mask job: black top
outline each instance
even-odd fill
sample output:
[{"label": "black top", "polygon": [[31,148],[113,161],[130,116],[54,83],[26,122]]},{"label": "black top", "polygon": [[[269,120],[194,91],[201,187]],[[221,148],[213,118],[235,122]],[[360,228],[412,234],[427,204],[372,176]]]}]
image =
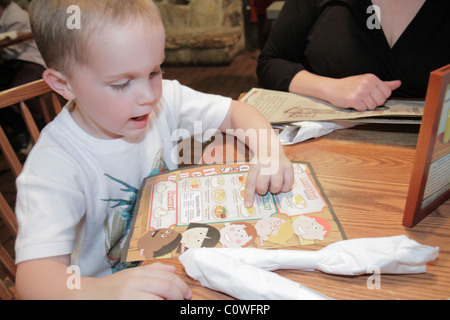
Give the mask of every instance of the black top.
[{"label": "black top", "polygon": [[292,78],[300,71],[305,69],[315,74],[335,78],[340,78],[367,73],[373,73],[383,81],[394,80],[402,80],[402,86],[393,92],[394,97],[425,98],[430,72],[450,63],[450,0],[427,0],[392,48],[391,49],[381,28],[368,28],[375,22],[370,19],[375,13],[367,8],[372,5],[371,0],[287,0],[274,25],[265,47],[258,60],[257,74],[263,87],[275,90],[287,91]]}]

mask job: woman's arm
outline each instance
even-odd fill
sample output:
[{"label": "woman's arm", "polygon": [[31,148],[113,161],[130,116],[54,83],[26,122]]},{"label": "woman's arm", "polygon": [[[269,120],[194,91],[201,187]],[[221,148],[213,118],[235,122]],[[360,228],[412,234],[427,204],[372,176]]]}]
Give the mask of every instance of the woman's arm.
[{"label": "woman's arm", "polygon": [[263,87],[274,90],[288,91],[289,84],[294,76],[300,71],[305,69],[305,57],[304,53],[307,45],[307,37],[317,18],[317,0],[287,0],[284,5],[277,19],[273,25],[267,42],[258,59],[257,72],[258,78]]},{"label": "woman's arm", "polygon": [[306,70],[308,65],[305,55],[308,37],[326,2],[321,0],[287,0],[273,28],[267,43],[258,60],[257,72],[260,81],[263,86],[269,89],[291,92],[310,96],[327,101],[338,107],[345,108],[353,108],[360,111],[371,110],[384,103],[391,93],[401,85],[400,81],[382,81],[373,74],[364,74],[338,79],[326,76],[320,76]]}]

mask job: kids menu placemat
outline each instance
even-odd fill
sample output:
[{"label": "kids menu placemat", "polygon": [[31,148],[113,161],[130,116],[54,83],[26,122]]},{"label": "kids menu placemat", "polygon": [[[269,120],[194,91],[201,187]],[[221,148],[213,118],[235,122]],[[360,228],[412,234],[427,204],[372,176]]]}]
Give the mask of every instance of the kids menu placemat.
[{"label": "kids menu placemat", "polygon": [[252,208],[244,207],[243,198],[246,179],[250,167],[248,163],[233,163],[197,166],[148,177],[144,180],[140,190],[137,207],[124,252],[123,261],[138,261],[176,257],[190,248],[209,247],[234,247],[277,248],[291,246],[304,246],[320,243],[330,243],[346,239],[344,232],[310,165],[302,162],[293,162],[295,182],[288,193],[257,195]]}]

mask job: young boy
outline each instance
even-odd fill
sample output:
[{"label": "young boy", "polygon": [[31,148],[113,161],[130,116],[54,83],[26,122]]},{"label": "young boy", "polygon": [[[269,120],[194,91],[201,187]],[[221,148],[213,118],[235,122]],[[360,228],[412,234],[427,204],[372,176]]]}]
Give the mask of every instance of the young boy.
[{"label": "young boy", "polygon": [[[165,31],[156,6],[149,0],[124,1],[120,0],[33,0],[30,10],[31,22],[36,41],[48,67],[44,74],[45,81],[69,102],[58,117],[44,129],[38,142],[32,151],[17,182],[18,192],[16,211],[19,223],[19,233],[16,243],[16,258],[18,265],[16,284],[20,298],[59,299],[81,298],[170,299],[188,299],[192,295],[186,284],[174,274],[174,268],[160,263],[122,270],[119,260],[121,246],[129,228],[138,189],[145,176],[176,168],[170,154],[177,141],[171,141],[171,134],[177,127],[193,131],[193,121],[201,121],[203,130],[217,128],[222,131],[229,129],[260,129],[270,133],[271,127],[257,111],[248,105],[223,97],[198,93],[173,81],[162,80],[161,65],[164,60]],[[246,204],[251,206],[255,192],[262,194],[269,190],[275,193],[289,190],[293,181],[292,165],[283,152],[275,136],[266,134],[265,141],[248,141],[249,146],[259,157],[258,146],[271,147],[277,151],[256,160],[248,175],[246,190]],[[68,28],[67,20],[77,9],[81,18],[79,28]],[[71,284],[72,270],[69,266],[77,266],[81,273],[80,286]]]}]

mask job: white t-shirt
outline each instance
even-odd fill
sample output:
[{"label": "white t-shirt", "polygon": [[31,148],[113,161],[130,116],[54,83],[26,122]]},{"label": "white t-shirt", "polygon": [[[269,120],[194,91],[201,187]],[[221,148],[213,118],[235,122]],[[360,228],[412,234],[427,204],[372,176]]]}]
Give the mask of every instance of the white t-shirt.
[{"label": "white t-shirt", "polygon": [[[201,127],[203,132],[207,131],[212,134],[211,128],[219,128],[229,109],[231,99],[219,96],[200,93],[181,85],[176,81],[163,80],[163,97],[150,117],[147,136],[139,143],[130,143],[121,139],[105,140],[94,138],[81,129],[72,118],[67,107],[43,130],[38,142],[30,153],[23,170],[17,181],[18,190],[16,212],[19,224],[19,232],[16,242],[16,263],[27,260],[71,254],[73,265],[79,266],[82,276],[101,277],[119,269],[120,250],[132,219],[132,214],[138,191],[144,178],[153,174],[176,168],[176,159],[172,159],[171,153],[177,154],[176,147],[179,135],[174,133],[177,128],[183,128],[192,134]],[[198,121],[194,130],[194,121]],[[205,140],[210,138],[204,135]]]}]

